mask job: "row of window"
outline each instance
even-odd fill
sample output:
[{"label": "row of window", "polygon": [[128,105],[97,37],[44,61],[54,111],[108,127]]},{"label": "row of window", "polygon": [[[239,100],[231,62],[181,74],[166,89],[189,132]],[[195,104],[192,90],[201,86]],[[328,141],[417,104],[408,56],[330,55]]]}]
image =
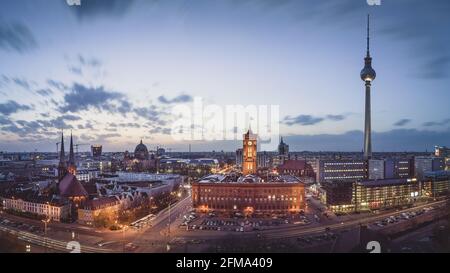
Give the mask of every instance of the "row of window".
[{"label": "row of window", "polygon": [[[258,205],[253,209],[258,210],[265,210],[269,211],[282,210],[299,210],[300,208],[299,206],[293,205]],[[232,206],[221,204],[211,204],[208,208],[215,210],[236,210],[238,206],[234,205]]]},{"label": "row of window", "polygon": [[216,189],[212,190],[211,188],[200,188],[200,193],[204,193],[225,194],[233,194],[238,193],[250,195],[257,194],[265,194],[263,195],[270,194],[279,194],[279,195],[283,193],[290,194],[290,193],[297,194],[298,192],[297,190],[293,190],[273,189],[263,189],[259,190],[241,189]]},{"label": "row of window", "polygon": [[[239,201],[252,202],[253,198],[225,197],[203,197],[203,196],[199,198],[202,201]],[[268,198],[254,198],[254,201],[258,202],[262,202],[287,201],[297,201],[297,197],[281,197],[277,198],[269,196]]]}]

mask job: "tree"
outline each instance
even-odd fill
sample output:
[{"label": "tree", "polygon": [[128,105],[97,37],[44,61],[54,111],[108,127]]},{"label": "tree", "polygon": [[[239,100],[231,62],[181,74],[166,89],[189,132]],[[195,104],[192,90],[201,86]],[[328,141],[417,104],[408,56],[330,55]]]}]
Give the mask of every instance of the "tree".
[{"label": "tree", "polygon": [[102,210],[98,215],[94,217],[93,225],[96,227],[100,227],[105,228],[109,227],[115,223],[115,220],[112,214],[107,212],[108,211]]}]

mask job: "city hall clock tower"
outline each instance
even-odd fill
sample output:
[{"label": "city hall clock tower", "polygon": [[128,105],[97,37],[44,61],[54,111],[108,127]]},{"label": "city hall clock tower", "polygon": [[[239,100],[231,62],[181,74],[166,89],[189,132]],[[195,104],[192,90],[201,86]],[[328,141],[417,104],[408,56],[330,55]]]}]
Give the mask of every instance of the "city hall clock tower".
[{"label": "city hall clock tower", "polygon": [[257,169],[257,135],[252,133],[251,129],[249,129],[247,133],[243,135],[243,156],[242,169],[243,175],[253,174],[256,173]]}]

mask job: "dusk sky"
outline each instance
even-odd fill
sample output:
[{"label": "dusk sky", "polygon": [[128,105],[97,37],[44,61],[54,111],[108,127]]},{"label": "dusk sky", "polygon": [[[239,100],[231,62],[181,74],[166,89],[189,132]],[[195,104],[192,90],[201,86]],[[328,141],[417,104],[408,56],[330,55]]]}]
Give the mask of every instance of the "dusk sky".
[{"label": "dusk sky", "polygon": [[[195,97],[202,97],[206,104],[229,105],[280,105],[280,130],[292,151],[361,151],[363,144],[364,106],[364,84],[358,76],[364,65],[366,42],[366,15],[371,13],[371,53],[377,76],[372,86],[373,151],[422,151],[433,149],[434,145],[450,145],[450,0],[382,0],[380,6],[369,6],[365,0],[147,0],[81,0],[81,7],[70,6],[63,0],[0,0],[0,151],[54,151],[62,128],[67,136],[71,128],[77,143],[102,144],[106,152],[132,150],[141,139],[151,149],[160,144],[178,151],[188,150],[188,142],[174,141],[170,135],[171,124],[176,118],[170,115],[173,105],[191,104]],[[232,151],[242,144],[238,141],[216,141],[212,142],[192,142],[193,151]]]}]

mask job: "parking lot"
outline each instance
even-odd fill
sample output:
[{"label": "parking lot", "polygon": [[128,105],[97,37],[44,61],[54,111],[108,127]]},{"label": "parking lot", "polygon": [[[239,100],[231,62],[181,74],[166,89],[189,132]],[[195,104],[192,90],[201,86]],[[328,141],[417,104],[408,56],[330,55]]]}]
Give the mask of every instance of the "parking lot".
[{"label": "parking lot", "polygon": [[308,225],[312,222],[317,221],[313,216],[299,215],[283,216],[261,217],[245,217],[241,214],[237,213],[232,217],[228,217],[218,216],[214,211],[207,214],[203,213],[196,213],[193,209],[189,213],[183,216],[183,221],[179,227],[189,230],[204,230],[227,231],[243,232],[252,231],[258,231],[273,228],[282,225]]},{"label": "parking lot", "polygon": [[431,206],[419,210],[410,212],[406,212],[399,214],[390,216],[380,221],[375,222],[370,225],[371,228],[375,229],[382,228],[386,226],[404,221],[406,221],[421,215],[429,212],[435,209],[435,208]]}]

